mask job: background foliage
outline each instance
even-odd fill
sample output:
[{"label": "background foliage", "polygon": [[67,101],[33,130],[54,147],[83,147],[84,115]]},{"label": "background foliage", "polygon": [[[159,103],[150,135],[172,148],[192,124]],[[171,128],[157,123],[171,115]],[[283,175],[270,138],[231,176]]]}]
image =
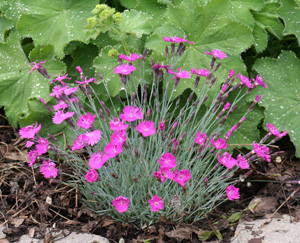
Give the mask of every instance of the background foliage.
[{"label": "background foliage", "polygon": [[[117,59],[110,50],[125,54],[143,51],[145,47],[152,51],[148,53],[149,69],[152,57],[163,63],[165,46],[162,40],[163,36],[183,36],[196,43],[188,48],[179,66],[202,68],[209,65],[210,58],[202,55],[206,50],[219,49],[227,53],[228,57],[219,69],[218,84],[222,83],[230,70],[234,68],[238,72],[253,78],[259,73],[270,88],[268,90],[258,89],[256,94],[261,93],[263,97],[258,106],[241,127],[239,132],[234,134],[229,142],[233,144],[249,144],[260,136],[257,127],[262,122],[272,122],[282,130],[288,130],[291,140],[296,147],[296,155],[300,158],[300,132],[298,122],[300,118],[299,73],[299,50],[300,12],[299,1],[293,0],[168,0],[124,0],[120,1],[76,0],[40,0],[34,3],[28,0],[2,0],[0,6],[0,107],[4,107],[6,115],[13,126],[32,124],[35,119],[43,123],[47,123],[47,132],[55,132],[66,131],[63,126],[53,127],[49,121],[51,117],[46,109],[41,108],[38,99],[43,98],[46,102],[50,102],[48,81],[36,72],[28,75],[30,62],[47,60],[45,66],[52,77],[61,73],[69,73],[74,79],[78,79],[75,67],[80,65],[88,76],[96,76],[100,71],[106,81],[110,92],[113,96],[122,94],[118,76],[113,73],[113,67],[117,65]],[[113,10],[107,15],[91,13],[97,3],[104,3],[122,14],[118,20]],[[187,94],[193,86],[193,80],[179,83],[175,96]],[[241,106],[232,119],[240,116],[250,100],[245,101],[245,107]],[[105,101],[103,88],[101,84],[94,87]],[[98,23],[94,26],[87,22],[87,18],[92,18]],[[228,126],[235,122],[229,119]],[[149,85],[152,79],[149,75]]]}]

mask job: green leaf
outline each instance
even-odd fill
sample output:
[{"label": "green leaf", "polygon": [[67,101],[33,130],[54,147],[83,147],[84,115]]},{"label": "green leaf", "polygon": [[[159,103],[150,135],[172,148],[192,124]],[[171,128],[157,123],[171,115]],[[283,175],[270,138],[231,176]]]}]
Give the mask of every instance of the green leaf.
[{"label": "green leaf", "polygon": [[12,28],[13,26],[13,21],[5,17],[1,16],[0,19],[0,42],[5,42],[5,35],[6,31]]},{"label": "green leaf", "polygon": [[283,6],[279,9],[278,13],[283,20],[285,25],[284,34],[286,35],[290,34],[294,34],[297,38],[298,39],[298,43],[300,43],[300,16],[299,12],[300,8],[300,4],[298,0],[297,4],[294,0],[281,0]]},{"label": "green leaf", "polygon": [[[175,70],[180,66],[187,70],[193,67],[198,68],[208,68],[211,61],[211,56],[204,55],[205,50],[219,49],[228,54],[228,58],[222,60],[222,64],[218,72],[217,84],[213,87],[211,92],[215,93],[218,88],[220,83],[224,81],[228,75],[229,71],[234,68],[237,73],[245,73],[245,67],[243,62],[240,57],[240,53],[246,50],[252,43],[252,37],[250,27],[231,21],[231,6],[230,1],[216,0],[212,0],[202,7],[195,1],[182,1],[179,6],[169,6],[162,21],[162,26],[155,29],[154,34],[147,39],[146,46],[147,48],[160,51],[154,53],[154,57],[159,60],[165,62],[164,52],[166,43],[162,42],[162,37],[167,36],[172,36],[176,35],[180,37],[187,35],[186,39],[196,43],[193,45],[188,45],[184,54]],[[174,98],[181,94],[185,89],[192,88],[195,82],[191,79],[180,82],[173,97]]]},{"label": "green leaf", "polygon": [[[20,117],[27,116],[29,112],[27,104],[28,100],[42,98],[46,100],[46,103],[49,99],[49,87],[48,80],[36,71],[28,75],[31,68],[29,66],[30,63],[23,51],[20,43],[20,39],[16,32],[12,32],[7,39],[7,43],[3,44],[0,43],[0,86],[0,106],[5,106],[5,111],[11,125],[16,127]],[[45,66],[50,74],[51,75],[57,74],[65,70],[65,66],[60,62],[53,60],[53,48],[50,52],[51,47],[45,46],[44,48],[40,47],[36,47],[41,51],[32,51],[32,56],[34,62],[37,58],[41,61],[46,60]]]},{"label": "green leaf", "polygon": [[291,140],[294,144],[296,148],[296,156],[300,158],[300,122],[299,124],[300,115],[300,62],[292,51],[283,51],[281,55],[277,59],[269,58],[261,58],[256,61],[253,67],[257,71],[268,86],[268,89],[258,89],[254,94],[260,93],[262,97],[258,105],[265,107],[265,123],[272,123],[281,131],[288,131]]},{"label": "green leaf", "polygon": [[83,30],[86,23],[86,19],[90,16],[90,12],[98,2],[97,0],[92,0],[88,1],[82,0],[69,0],[65,1],[57,0],[41,0],[37,1],[33,5],[31,0],[20,0],[24,4],[24,8],[28,8],[27,14],[23,14],[20,19],[17,26],[20,35],[24,37],[28,36],[34,39],[35,44],[42,44],[40,45],[50,44],[54,46],[56,55],[61,58],[64,56],[63,49],[66,44],[73,40],[77,40],[85,42],[86,38]]},{"label": "green leaf", "polygon": [[234,213],[227,218],[227,219],[230,223],[234,223],[241,219],[243,217],[243,213],[241,212],[238,212]]},{"label": "green leaf", "polygon": [[255,48],[257,52],[261,52],[263,51],[267,48],[268,40],[268,35],[264,27],[264,26],[259,23],[255,23],[253,30],[254,43],[253,43]]},{"label": "green leaf", "polygon": [[128,9],[134,8],[136,6],[137,2],[137,0],[123,0],[119,2],[122,4],[120,5],[122,5]]},{"label": "green leaf", "polygon": [[131,10],[129,11],[127,10],[122,13],[122,29],[127,33],[133,34],[139,38],[141,38],[143,34],[149,34],[152,30],[152,28],[150,24],[152,17],[144,13],[136,11],[137,10]]},{"label": "green leaf", "polygon": [[214,231],[207,231],[200,233],[198,236],[199,240],[201,241],[205,241],[207,240],[214,235]]}]

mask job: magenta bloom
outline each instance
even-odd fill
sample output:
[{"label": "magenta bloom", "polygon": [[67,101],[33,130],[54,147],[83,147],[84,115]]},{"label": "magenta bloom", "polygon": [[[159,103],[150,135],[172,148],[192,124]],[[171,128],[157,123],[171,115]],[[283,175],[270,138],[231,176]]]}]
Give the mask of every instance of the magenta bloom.
[{"label": "magenta bloom", "polygon": [[160,179],[161,182],[164,183],[166,179],[172,179],[174,176],[173,172],[172,172],[170,167],[160,167],[159,171],[155,171],[153,174],[154,177],[158,179]]},{"label": "magenta bloom", "polygon": [[174,156],[170,153],[167,152],[163,154],[159,160],[158,158],[158,161],[162,167],[175,168],[176,166],[176,157]]},{"label": "magenta bloom", "polygon": [[66,89],[69,87],[67,86],[66,85],[62,87],[58,85],[57,85],[55,86],[54,86],[52,90],[54,92],[50,93],[50,96],[58,98],[64,93],[65,89]]},{"label": "magenta bloom", "polygon": [[28,155],[28,160],[29,158],[28,164],[30,168],[35,162],[38,156],[38,154],[37,150],[31,150]]},{"label": "magenta bloom", "polygon": [[240,79],[241,83],[248,87],[249,88],[253,88],[253,86],[251,82],[248,77],[243,76],[242,74],[239,74],[235,76],[238,77]]},{"label": "magenta bloom", "polygon": [[31,141],[27,141],[25,147],[27,148],[29,148],[35,143]]},{"label": "magenta bloom", "polygon": [[231,185],[227,187],[226,192],[228,199],[232,201],[235,200],[236,200],[240,198],[239,189],[232,185]]},{"label": "magenta bloom", "polygon": [[103,152],[98,151],[98,153],[93,153],[90,158],[89,161],[89,166],[93,169],[100,169],[105,163],[109,158],[109,156]]},{"label": "magenta bloom", "polygon": [[168,70],[168,72],[175,75],[176,76],[171,79],[180,78],[190,78],[191,76],[189,72],[184,70],[182,71],[181,72],[181,67],[179,67],[177,71],[177,73],[171,70]]},{"label": "magenta bloom", "polygon": [[98,174],[96,170],[95,169],[92,169],[88,170],[85,176],[86,181],[90,183],[91,183],[95,182],[98,178],[99,175]]},{"label": "magenta bloom", "polygon": [[78,89],[77,85],[76,87],[68,88],[64,90],[64,93],[68,96],[74,93],[78,90]]},{"label": "magenta bloom", "polygon": [[238,165],[237,159],[236,161],[233,157],[232,159],[232,155],[227,152],[224,152],[220,158],[219,151],[217,154],[219,163],[223,165],[229,169],[231,169],[236,165]]},{"label": "magenta bloom", "polygon": [[36,122],[35,126],[31,125],[24,127],[19,130],[19,133],[21,137],[29,139],[33,139],[38,132],[39,132],[41,128],[41,123],[39,126],[37,122]]},{"label": "magenta bloom", "polygon": [[273,124],[269,123],[266,125],[270,133],[275,136],[281,138],[284,136],[286,136],[288,132],[287,131],[282,133],[280,133],[280,132]]},{"label": "magenta bloom", "polygon": [[28,74],[28,75],[32,73],[33,71],[42,67],[44,66],[40,65],[47,62],[45,61],[37,63],[35,62],[37,61],[33,62],[29,65],[33,66],[29,73]]},{"label": "magenta bloom", "polygon": [[205,69],[201,69],[197,68],[199,69],[192,68],[190,71],[194,74],[195,74],[199,76],[207,76],[209,74],[209,70]]},{"label": "magenta bloom", "polygon": [[122,153],[123,149],[122,151],[122,144],[115,144],[111,142],[109,143],[108,143],[106,147],[104,149],[107,155],[111,158],[115,157],[119,154]]},{"label": "magenta bloom", "polygon": [[67,112],[65,113],[61,110],[60,110],[53,116],[52,120],[54,124],[60,124],[65,120],[72,117],[74,114],[74,112]]},{"label": "magenta bloom", "polygon": [[127,123],[125,126],[124,122],[125,124],[125,120],[119,121],[120,120],[114,117],[112,118],[114,119],[109,122],[110,126],[110,130],[114,131],[125,130],[127,129],[128,125]]},{"label": "magenta bloom", "polygon": [[211,141],[212,145],[217,149],[227,149],[227,147],[226,140],[224,139],[218,138],[216,142],[212,137]]},{"label": "magenta bloom", "polygon": [[83,81],[77,81],[76,79],[76,83],[83,84],[88,84],[92,82],[94,83],[98,83],[99,82],[95,79],[97,78],[89,78],[91,79],[86,79]]},{"label": "magenta bloom", "polygon": [[124,54],[119,55],[119,58],[122,59],[126,60],[130,62],[132,62],[141,58],[142,57],[138,54],[134,53],[133,55],[131,52],[129,57]]},{"label": "magenta bloom", "polygon": [[223,109],[226,110],[228,110],[230,108],[231,104],[228,102],[224,105]]},{"label": "magenta bloom", "polygon": [[47,139],[41,138],[37,141],[40,143],[36,145],[36,147],[38,155],[41,155],[47,152],[49,145],[49,141]]},{"label": "magenta bloom", "polygon": [[82,134],[78,136],[77,135],[77,139],[74,139],[73,142],[72,151],[80,149],[85,147],[85,145],[83,140],[83,136]]},{"label": "magenta bloom", "polygon": [[253,143],[253,148],[255,153],[263,159],[268,162],[271,162],[271,156],[269,154],[269,148],[261,145],[254,142]]},{"label": "magenta bloom", "polygon": [[197,133],[196,131],[196,135],[194,141],[194,142],[200,145],[204,145],[206,142],[208,138],[206,134],[201,132],[202,131],[198,131]]},{"label": "magenta bloom", "polygon": [[172,179],[174,181],[178,183],[183,187],[185,187],[185,185],[187,182],[191,177],[191,175],[188,169],[184,169],[178,172],[177,168],[174,173],[174,175]]},{"label": "magenta bloom", "polygon": [[205,52],[205,54],[212,55],[216,58],[222,59],[227,58],[227,55],[223,52],[217,49],[213,49],[211,54],[208,50]]},{"label": "magenta bloom", "polygon": [[261,75],[257,75],[255,80],[253,79],[252,79],[254,82],[254,86],[260,85],[261,86],[264,88],[268,88],[267,84],[265,83],[264,82],[260,76]]},{"label": "magenta bloom", "polygon": [[67,74],[63,76],[59,75],[56,75],[58,76],[54,79],[53,80],[53,81],[49,83],[51,84],[56,81],[57,81],[61,82],[62,80],[67,79],[71,80],[71,78],[66,77],[69,75]]},{"label": "magenta bloom", "polygon": [[155,134],[156,132],[155,128],[154,123],[153,121],[142,121],[139,123],[140,124],[136,126],[136,130],[141,133],[142,133],[143,136],[146,137],[150,136]]},{"label": "magenta bloom", "polygon": [[240,168],[243,169],[249,169],[250,167],[250,166],[247,161],[247,159],[245,159],[240,153],[237,157],[237,161]]},{"label": "magenta bloom", "polygon": [[116,144],[120,144],[122,146],[127,139],[126,132],[125,130],[119,130],[121,131],[116,131],[112,134],[110,138],[111,138],[111,143]]},{"label": "magenta bloom", "polygon": [[45,178],[49,178],[51,177],[56,178],[57,174],[58,174],[58,170],[54,167],[56,167],[56,164],[50,161],[52,160],[50,158],[47,163],[47,161],[43,161],[43,165],[40,167],[40,171],[44,176]]},{"label": "magenta bloom", "polygon": [[53,106],[53,109],[56,111],[62,110],[68,108],[69,105],[65,103],[62,101],[59,102],[59,103]]},{"label": "magenta bloom", "polygon": [[160,121],[159,126],[160,131],[162,131],[162,133],[165,129],[165,123],[161,122]]},{"label": "magenta bloom", "polygon": [[129,199],[123,196],[122,196],[115,198],[112,202],[113,205],[119,213],[127,212],[128,208],[130,201]]},{"label": "magenta bloom", "polygon": [[162,199],[160,198],[156,195],[155,195],[151,198],[153,199],[148,200],[149,203],[151,207],[151,211],[156,212],[160,209],[162,209],[160,210],[164,209],[164,207]]},{"label": "magenta bloom", "polygon": [[80,117],[77,123],[77,126],[81,128],[87,129],[91,127],[92,127],[92,123],[94,122],[96,115],[93,116],[91,113],[86,113],[86,115],[84,115],[80,116]]},{"label": "magenta bloom", "polygon": [[114,73],[116,73],[126,75],[128,75],[137,69],[132,65],[124,64],[123,64],[121,65],[120,65],[116,67],[115,66]]},{"label": "magenta bloom", "polygon": [[175,43],[185,42],[189,43],[194,44],[194,42],[187,41],[186,39],[183,39],[176,36],[172,37],[166,37],[168,36],[162,38],[165,40],[163,41]]},{"label": "magenta bloom", "polygon": [[96,130],[94,131],[82,134],[82,138],[85,143],[89,145],[93,146],[98,143],[98,142],[102,137],[102,132],[100,130]]},{"label": "magenta bloom", "polygon": [[123,120],[130,122],[143,118],[143,114],[140,109],[140,108],[133,106],[127,106],[123,109],[123,113],[120,114],[120,118]]}]

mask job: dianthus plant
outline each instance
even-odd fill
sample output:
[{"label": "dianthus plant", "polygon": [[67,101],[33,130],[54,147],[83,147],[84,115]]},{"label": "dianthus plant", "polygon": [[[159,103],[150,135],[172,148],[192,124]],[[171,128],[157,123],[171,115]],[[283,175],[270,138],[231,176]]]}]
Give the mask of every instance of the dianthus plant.
[{"label": "dianthus plant", "polygon": [[[227,58],[226,54],[219,50],[208,50],[203,54],[213,56],[209,68],[193,67],[188,71],[176,66],[185,49],[185,45],[193,45],[193,42],[175,36],[162,38],[171,46],[166,47],[167,64],[161,64],[152,60],[153,78],[152,82],[144,79],[144,67],[147,51],[140,55],[135,53],[128,56],[121,53],[118,57],[121,65],[115,67],[114,72],[119,74],[120,79],[113,82],[123,82],[126,97],[119,99],[122,106],[120,112],[115,108],[112,97],[108,93],[109,100],[104,102],[97,95],[93,88],[99,80],[106,88],[106,82],[99,73],[99,79],[86,77],[82,69],[77,67],[81,80],[76,82],[68,81],[68,75],[59,75],[52,80],[45,68],[39,63],[35,63],[30,73],[35,69],[48,78],[53,87],[51,95],[58,101],[52,108],[40,100],[53,116],[52,122],[56,124],[66,123],[75,136],[72,143],[65,148],[50,134],[49,140],[38,135],[42,125],[37,123],[20,129],[20,135],[27,140],[26,147],[31,148],[28,160],[29,166],[36,166],[40,161],[39,170],[46,178],[59,178],[67,172],[59,170],[61,163],[67,163],[73,171],[68,173],[70,179],[67,183],[79,189],[83,199],[88,206],[101,215],[106,215],[118,220],[133,224],[137,227],[157,222],[161,215],[173,221],[180,220],[192,222],[200,219],[226,199],[233,200],[239,199],[239,189],[233,185],[238,181],[233,178],[235,170],[245,170],[246,176],[251,170],[251,162],[261,159],[270,162],[271,155],[268,147],[265,143],[270,136],[276,136],[271,142],[275,142],[287,133],[280,133],[272,124],[268,124],[269,133],[261,142],[253,142],[253,150],[246,154],[233,155],[229,153],[227,141],[233,132],[241,125],[260,98],[258,95],[249,108],[230,130],[224,131],[224,125],[229,115],[235,111],[241,98],[259,85],[268,88],[259,75],[252,80],[231,70],[219,90],[207,105],[209,91],[216,81],[216,73],[221,64],[220,60]],[[195,79],[194,88],[184,104],[172,99],[172,95],[181,79]],[[227,101],[228,95],[234,91],[237,95],[231,104]],[[46,155],[48,151],[54,151],[56,156],[50,160]],[[138,83],[134,78],[133,72],[140,72],[140,79]]]}]

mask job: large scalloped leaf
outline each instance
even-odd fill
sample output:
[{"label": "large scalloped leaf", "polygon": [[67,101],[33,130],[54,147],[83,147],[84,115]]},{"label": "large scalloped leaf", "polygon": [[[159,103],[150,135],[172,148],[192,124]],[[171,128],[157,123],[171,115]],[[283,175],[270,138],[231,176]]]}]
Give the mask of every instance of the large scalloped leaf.
[{"label": "large scalloped leaf", "polygon": [[300,13],[299,15],[300,7],[300,2],[297,3],[293,0],[281,0],[283,6],[279,9],[278,13],[281,17],[283,20],[285,24],[284,35],[293,34],[298,38],[298,43],[300,43]]},{"label": "large scalloped leaf", "polygon": [[1,16],[0,19],[0,42],[5,42],[4,36],[5,38],[5,32],[13,27],[13,21],[5,17]]},{"label": "large scalloped leaf", "polygon": [[261,76],[268,86],[268,89],[259,89],[259,92],[262,96],[259,105],[265,107],[265,123],[272,123],[281,131],[289,131],[289,135],[296,148],[296,156],[300,158],[300,79],[300,61],[292,51],[283,51],[281,55],[277,59],[267,58],[258,59],[255,63],[253,67]]},{"label": "large scalloped leaf", "polygon": [[[5,106],[5,111],[11,125],[16,126],[18,121],[19,117],[28,115],[29,110],[28,109],[27,101],[31,99],[36,99],[41,97],[47,101],[49,100],[49,95],[48,80],[42,76],[36,71],[29,75],[28,72],[30,71],[29,62],[21,47],[19,37],[16,32],[12,32],[7,39],[7,43],[3,44],[0,43],[0,94],[1,92],[0,101],[0,106]],[[41,51],[35,51],[36,55],[31,55],[40,60],[48,60],[45,65],[50,75],[54,75],[64,70],[66,66],[60,62],[53,60],[53,48],[47,46],[45,47],[36,47]]]},{"label": "large scalloped leaf", "polygon": [[[184,54],[179,64],[184,69],[189,69],[193,67],[200,68],[208,68],[212,57],[204,54],[205,50],[219,49],[227,53],[228,58],[222,60],[222,64],[218,72],[218,76],[217,83],[224,82],[230,69],[234,69],[238,72],[245,73],[245,69],[244,64],[240,57],[240,53],[246,50],[252,43],[252,37],[250,28],[239,23],[231,21],[231,6],[230,1],[218,0],[212,0],[202,7],[195,1],[184,1],[178,6],[169,6],[162,21],[162,26],[156,29],[153,35],[149,37],[146,43],[146,47],[155,50],[161,50],[155,55],[156,59],[164,60],[163,54],[166,44],[162,40],[162,36],[172,36],[176,35],[182,37],[186,33],[188,41],[194,41],[195,45],[189,45]],[[180,82],[173,97],[174,98],[179,95],[187,88],[193,88],[194,82],[192,79]],[[219,86],[216,84],[212,91],[215,93]]]},{"label": "large scalloped leaf", "polygon": [[98,2],[97,0],[91,0],[87,1],[83,0],[70,0],[66,1],[56,0],[41,0],[37,1],[33,4],[31,0],[21,0],[25,7],[28,8],[27,14],[22,15],[17,25],[19,33],[23,36],[31,36],[34,40],[35,44],[42,44],[40,45],[50,44],[54,46],[56,55],[62,58],[64,56],[63,49],[66,44],[73,40],[79,40],[85,43],[86,39],[83,29],[86,24],[86,20],[90,15],[91,10],[93,9]]}]

